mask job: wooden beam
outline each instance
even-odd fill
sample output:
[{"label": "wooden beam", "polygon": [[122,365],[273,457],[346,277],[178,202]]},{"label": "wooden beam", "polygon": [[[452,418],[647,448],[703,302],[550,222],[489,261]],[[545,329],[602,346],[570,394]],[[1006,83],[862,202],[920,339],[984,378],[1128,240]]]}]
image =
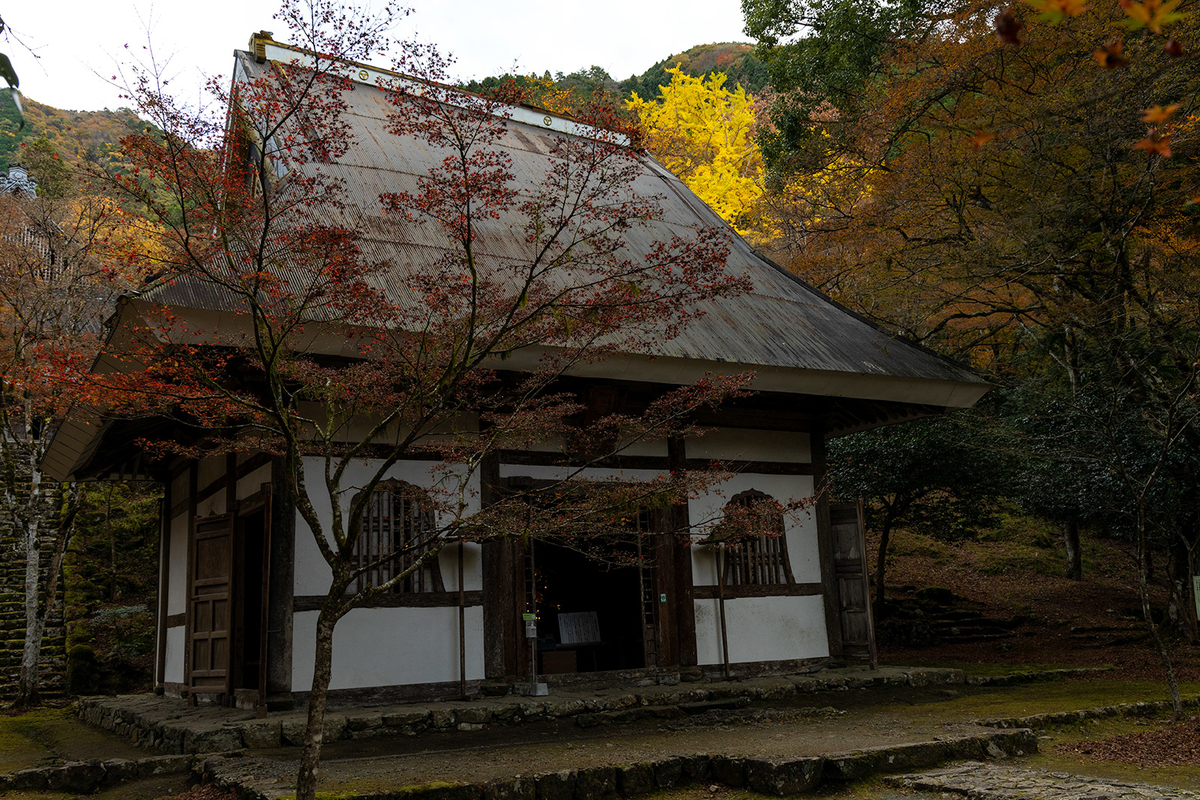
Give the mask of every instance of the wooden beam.
[{"label": "wooden beam", "polygon": [[[456,591],[441,591],[439,592],[405,592],[379,595],[372,602],[358,607],[365,608],[425,608],[442,607],[457,608],[460,594]],[[293,607],[295,612],[318,611],[326,599],[326,595],[302,595],[293,598]],[[480,606],[484,604],[484,591],[465,591],[464,596],[465,606]]]},{"label": "wooden beam", "polygon": [[[743,585],[726,584],[723,588],[725,600],[744,598],[811,596],[824,594],[824,583],[798,583],[796,584]],[[697,599],[714,599],[718,597],[718,586],[704,585],[693,587],[693,596]]]}]

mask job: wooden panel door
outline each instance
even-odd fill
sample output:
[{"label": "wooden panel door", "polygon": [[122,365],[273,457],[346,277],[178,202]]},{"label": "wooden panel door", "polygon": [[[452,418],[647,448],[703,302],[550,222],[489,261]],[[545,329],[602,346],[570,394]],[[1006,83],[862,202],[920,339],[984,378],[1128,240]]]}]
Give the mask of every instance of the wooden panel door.
[{"label": "wooden panel door", "polygon": [[876,664],[876,656],[874,635],[870,604],[863,512],[861,503],[830,506],[830,521],[834,544],[834,568],[839,604],[843,655],[849,661]]},{"label": "wooden panel door", "polygon": [[193,534],[190,584],[189,633],[189,684],[193,693],[229,694],[230,688],[233,522],[233,514],[228,514],[195,521]]}]

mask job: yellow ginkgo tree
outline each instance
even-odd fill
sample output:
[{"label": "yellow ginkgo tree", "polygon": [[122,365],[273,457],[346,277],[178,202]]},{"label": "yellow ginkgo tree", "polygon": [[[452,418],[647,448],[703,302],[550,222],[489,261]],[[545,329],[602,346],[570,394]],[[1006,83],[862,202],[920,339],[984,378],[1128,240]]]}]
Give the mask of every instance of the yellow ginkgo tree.
[{"label": "yellow ginkgo tree", "polygon": [[644,144],[651,153],[703,200],[742,234],[752,229],[763,190],[764,165],[755,137],[755,110],[753,98],[740,85],[731,90],[725,86],[726,75],[714,72],[703,78],[688,76],[677,67],[668,70],[672,81],[661,87],[658,99],[644,100],[635,93],[627,106],[637,114],[644,131]]}]

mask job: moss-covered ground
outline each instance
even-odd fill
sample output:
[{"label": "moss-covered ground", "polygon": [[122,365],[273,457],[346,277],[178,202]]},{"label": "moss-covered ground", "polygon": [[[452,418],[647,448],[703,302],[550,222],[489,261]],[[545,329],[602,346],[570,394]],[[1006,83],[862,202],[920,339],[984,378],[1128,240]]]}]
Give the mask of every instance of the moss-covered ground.
[{"label": "moss-covered ground", "polygon": [[84,725],[76,718],[73,706],[58,708],[40,708],[22,713],[0,713],[0,773],[7,773],[31,767],[51,766],[74,760],[125,758],[133,759],[146,757],[148,753],[135,747],[127,740]]}]

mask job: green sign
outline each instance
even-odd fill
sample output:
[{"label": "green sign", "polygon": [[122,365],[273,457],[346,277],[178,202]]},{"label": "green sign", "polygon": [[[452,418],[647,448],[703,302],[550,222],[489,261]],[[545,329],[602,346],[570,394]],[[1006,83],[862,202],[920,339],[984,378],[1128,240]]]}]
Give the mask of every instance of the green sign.
[{"label": "green sign", "polygon": [[1193,580],[1194,600],[1196,604],[1197,617],[1200,618],[1200,576],[1194,576]]},{"label": "green sign", "polygon": [[523,621],[528,622],[532,622],[536,621],[536,614],[532,613],[523,613],[522,618],[523,616]]}]

